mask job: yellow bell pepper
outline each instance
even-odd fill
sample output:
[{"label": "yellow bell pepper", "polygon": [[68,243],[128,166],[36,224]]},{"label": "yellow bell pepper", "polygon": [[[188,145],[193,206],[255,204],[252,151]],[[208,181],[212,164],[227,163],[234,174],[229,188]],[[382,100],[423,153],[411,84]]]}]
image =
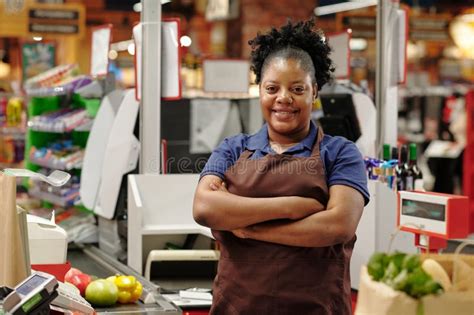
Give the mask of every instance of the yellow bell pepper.
[{"label": "yellow bell pepper", "polygon": [[143,288],[141,282],[137,281],[135,277],[131,276],[119,275],[111,276],[106,279],[114,283],[115,283],[118,289],[118,302],[122,304],[133,303],[137,301],[141,295]]}]

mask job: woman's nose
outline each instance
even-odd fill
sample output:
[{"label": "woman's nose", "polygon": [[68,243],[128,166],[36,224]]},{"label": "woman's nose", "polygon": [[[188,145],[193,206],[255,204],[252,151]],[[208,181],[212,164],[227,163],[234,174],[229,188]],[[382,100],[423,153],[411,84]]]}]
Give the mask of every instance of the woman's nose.
[{"label": "woman's nose", "polygon": [[287,103],[291,104],[293,101],[293,100],[290,93],[287,91],[281,91],[278,96],[277,101],[280,103]]}]

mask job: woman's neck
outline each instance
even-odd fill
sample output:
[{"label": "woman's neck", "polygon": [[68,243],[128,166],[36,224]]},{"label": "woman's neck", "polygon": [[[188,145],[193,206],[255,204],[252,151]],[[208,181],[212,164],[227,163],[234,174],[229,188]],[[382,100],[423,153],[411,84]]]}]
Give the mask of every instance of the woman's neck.
[{"label": "woman's neck", "polygon": [[276,153],[281,154],[288,150],[291,147],[297,144],[299,142],[284,144],[282,144],[269,140],[270,146]]},{"label": "woman's neck", "polygon": [[308,125],[308,127],[289,135],[281,134],[277,133],[272,130],[268,129],[268,135],[269,141],[275,143],[286,146],[287,145],[291,146],[295,144],[300,142],[307,137],[310,131],[310,125]]}]

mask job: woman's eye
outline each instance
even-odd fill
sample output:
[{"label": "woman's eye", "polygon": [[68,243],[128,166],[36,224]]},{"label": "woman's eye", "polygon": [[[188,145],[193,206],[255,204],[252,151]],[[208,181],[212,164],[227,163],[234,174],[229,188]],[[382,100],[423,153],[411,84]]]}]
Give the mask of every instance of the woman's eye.
[{"label": "woman's eye", "polygon": [[299,94],[304,92],[304,87],[294,87],[293,90],[294,92]]},{"label": "woman's eye", "polygon": [[274,86],[268,86],[267,85],[266,90],[268,93],[272,93],[276,92],[277,88]]}]

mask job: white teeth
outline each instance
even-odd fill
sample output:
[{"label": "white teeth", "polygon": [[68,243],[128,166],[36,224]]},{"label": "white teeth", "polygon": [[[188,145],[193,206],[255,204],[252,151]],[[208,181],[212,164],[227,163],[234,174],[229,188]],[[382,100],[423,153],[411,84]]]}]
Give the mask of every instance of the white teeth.
[{"label": "white teeth", "polygon": [[283,119],[292,117],[294,114],[293,112],[281,111],[274,111],[274,113],[277,118],[281,118]]}]

